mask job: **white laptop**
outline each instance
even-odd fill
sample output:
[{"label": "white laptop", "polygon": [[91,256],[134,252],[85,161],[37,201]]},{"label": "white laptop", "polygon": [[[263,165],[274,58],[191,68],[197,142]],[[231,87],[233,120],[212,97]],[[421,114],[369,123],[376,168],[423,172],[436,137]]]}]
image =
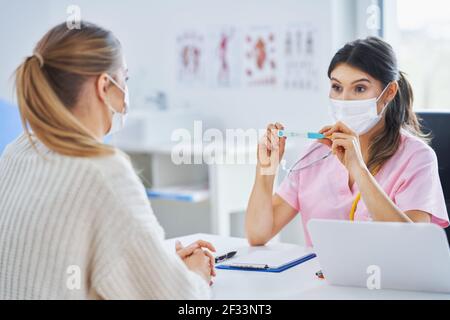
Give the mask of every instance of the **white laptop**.
[{"label": "white laptop", "polygon": [[448,242],[444,230],[433,224],[419,223],[359,222],[313,219],[308,224],[308,229],[314,246],[313,250],[317,255],[325,280],[334,285],[366,287],[370,289],[393,289],[438,292],[450,292],[450,252]]}]

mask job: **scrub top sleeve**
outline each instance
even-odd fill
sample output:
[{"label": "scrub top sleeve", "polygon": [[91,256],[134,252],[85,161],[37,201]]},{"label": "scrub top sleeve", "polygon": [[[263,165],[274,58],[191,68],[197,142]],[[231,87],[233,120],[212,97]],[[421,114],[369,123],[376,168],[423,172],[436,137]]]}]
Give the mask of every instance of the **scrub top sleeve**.
[{"label": "scrub top sleeve", "polygon": [[293,174],[293,175],[285,177],[282,182],[276,190],[276,194],[277,194],[293,208],[298,212],[300,209],[300,207],[298,199],[298,180],[295,174]]}]

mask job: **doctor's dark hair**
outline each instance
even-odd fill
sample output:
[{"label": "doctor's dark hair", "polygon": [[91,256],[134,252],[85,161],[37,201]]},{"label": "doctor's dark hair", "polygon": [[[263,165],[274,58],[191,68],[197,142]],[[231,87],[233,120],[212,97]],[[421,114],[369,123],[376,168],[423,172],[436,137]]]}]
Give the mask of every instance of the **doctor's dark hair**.
[{"label": "doctor's dark hair", "polygon": [[29,56],[17,69],[15,73],[16,78],[15,84],[20,114],[25,133],[34,147],[35,145],[30,132],[51,150],[64,155],[82,157],[109,155],[115,152],[114,148],[97,141],[90,131],[80,123],[71,112],[82,92],[84,83],[91,77],[96,77],[104,73],[115,73],[122,65],[122,52],[120,43],[111,32],[91,23],[81,22],[79,29],[68,29],[65,23],[59,24],[46,33],[36,46],[33,55]]},{"label": "doctor's dark hair", "polygon": [[385,126],[384,131],[375,136],[369,147],[369,160],[367,166],[372,172],[392,157],[399,147],[401,135],[399,130],[404,129],[428,143],[430,138],[422,132],[419,120],[413,110],[413,91],[411,86],[404,73],[398,70],[397,59],[392,47],[386,42],[376,37],[369,37],[365,39],[361,39],[348,43],[337,52],[330,63],[328,70],[329,79],[333,70],[340,64],[347,64],[364,72],[381,82],[384,88],[392,82],[398,81],[398,91],[394,99],[386,107],[384,116]]}]

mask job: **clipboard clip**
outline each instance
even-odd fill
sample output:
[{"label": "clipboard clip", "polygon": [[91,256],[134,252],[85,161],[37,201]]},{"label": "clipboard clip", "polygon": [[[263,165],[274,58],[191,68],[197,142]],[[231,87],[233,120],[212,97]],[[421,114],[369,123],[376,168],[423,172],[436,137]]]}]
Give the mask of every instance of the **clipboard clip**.
[{"label": "clipboard clip", "polygon": [[269,266],[266,264],[254,264],[238,263],[234,263],[229,265],[230,267],[246,269],[251,269],[260,270],[269,269]]}]

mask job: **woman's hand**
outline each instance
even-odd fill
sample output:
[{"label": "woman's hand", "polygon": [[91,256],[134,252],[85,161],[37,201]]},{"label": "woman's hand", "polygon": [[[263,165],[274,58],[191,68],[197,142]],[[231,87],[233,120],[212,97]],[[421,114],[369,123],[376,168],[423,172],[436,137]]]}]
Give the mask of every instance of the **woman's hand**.
[{"label": "woman's hand", "polygon": [[[215,267],[215,260],[213,256],[210,251],[217,252],[213,245],[209,242],[203,240],[199,240],[185,247],[182,246],[181,242],[177,240],[175,246],[176,252],[190,270],[199,273],[208,283],[212,284],[211,277],[216,276]],[[205,248],[209,250],[202,250],[202,248]]]},{"label": "woman's hand", "polygon": [[325,135],[327,138],[318,141],[332,148],[332,153],[336,155],[340,161],[347,169],[352,176],[355,176],[361,169],[365,169],[366,167],[361,151],[358,135],[343,123],[338,121],[335,125],[322,128],[319,132]]},{"label": "woman's hand", "polygon": [[205,279],[206,282],[212,285],[212,279],[211,281],[213,267],[211,265],[209,257],[205,255],[205,251],[199,248],[194,250],[194,252],[183,260],[188,268],[189,269],[195,272]]},{"label": "woman's hand", "polygon": [[268,124],[266,134],[263,136],[258,145],[258,166],[264,170],[264,175],[270,175],[272,176],[276,174],[276,170],[284,154],[286,137],[279,138],[277,134],[278,130],[282,130],[284,129],[283,125],[279,123],[274,124]]},{"label": "woman's hand", "polygon": [[[286,224],[291,220],[290,216],[290,209],[294,210],[277,195],[273,195],[273,189],[275,177],[279,164],[284,154],[286,138],[278,138],[278,130],[284,130],[283,124],[278,123],[268,125],[265,135],[260,140],[258,144],[258,162],[256,168],[255,182],[251,192],[246,212],[245,225],[246,234],[250,245],[254,246],[263,245],[267,242]],[[291,215],[292,217],[296,212]]]}]

